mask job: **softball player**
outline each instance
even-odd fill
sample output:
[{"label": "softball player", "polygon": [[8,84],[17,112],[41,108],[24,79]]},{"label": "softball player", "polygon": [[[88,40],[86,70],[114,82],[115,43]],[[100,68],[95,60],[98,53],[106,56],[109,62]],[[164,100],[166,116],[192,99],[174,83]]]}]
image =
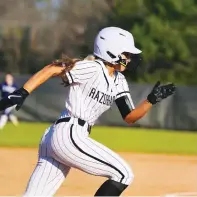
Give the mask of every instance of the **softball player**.
[{"label": "softball player", "polygon": [[[1,85],[0,83],[1,98],[7,97],[10,93],[12,93],[17,89],[17,85],[14,83],[14,79],[12,75],[10,74],[6,74],[5,79],[5,80]],[[10,119],[10,120],[16,127],[18,124],[18,120],[16,116],[12,113],[15,107],[13,106],[12,106],[8,108],[3,111],[1,116],[0,119],[0,129],[3,129],[9,119]]]},{"label": "softball player", "polygon": [[65,84],[65,107],[57,121],[46,130],[40,142],[38,163],[30,179],[24,196],[53,196],[67,176],[71,168],[76,168],[92,175],[101,176],[108,178],[96,191],[95,196],[118,196],[132,183],[134,176],[130,167],[119,155],[100,143],[92,139],[89,135],[92,127],[99,116],[111,107],[115,101],[123,118],[126,122],[130,124],[135,122],[145,115],[153,105],[173,94],[175,90],[174,84],[160,85],[158,81],[153,89],[144,101],[140,105],[135,108],[131,97],[126,79],[121,73],[127,68],[129,63],[131,63],[131,68],[139,62],[139,55],[141,51],[135,47],[132,34],[122,29],[115,27],[108,27],[101,30],[96,37],[94,45],[94,52],[95,60],[87,60],[79,61],[66,58],[46,66],[27,81],[23,87],[11,94],[6,98],[0,101],[0,110],[11,105],[16,105],[17,110],[21,107],[26,97],[39,86],[53,76],[60,76]]}]

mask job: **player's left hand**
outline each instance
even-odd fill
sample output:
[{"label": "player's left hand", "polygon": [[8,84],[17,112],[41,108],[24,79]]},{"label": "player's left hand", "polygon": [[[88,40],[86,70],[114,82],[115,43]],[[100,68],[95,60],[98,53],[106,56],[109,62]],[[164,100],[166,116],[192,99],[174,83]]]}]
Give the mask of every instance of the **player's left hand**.
[{"label": "player's left hand", "polygon": [[147,99],[151,104],[155,104],[166,98],[175,93],[176,88],[174,84],[172,83],[164,85],[160,85],[160,81],[158,81],[153,88],[151,92],[148,96]]},{"label": "player's left hand", "polygon": [[6,97],[0,100],[0,111],[2,111],[9,107],[16,105],[16,110],[18,111],[21,107],[26,98],[29,94],[28,91],[23,88],[21,88],[17,90],[10,94]]}]

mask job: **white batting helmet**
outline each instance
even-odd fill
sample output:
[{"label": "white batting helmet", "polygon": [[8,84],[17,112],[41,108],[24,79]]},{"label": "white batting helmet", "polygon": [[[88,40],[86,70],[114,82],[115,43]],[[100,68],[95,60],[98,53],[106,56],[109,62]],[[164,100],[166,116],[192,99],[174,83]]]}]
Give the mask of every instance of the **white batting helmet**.
[{"label": "white batting helmet", "polygon": [[138,54],[142,52],[142,51],[136,48],[134,44],[134,40],[133,35],[129,32],[120,28],[116,27],[106,27],[99,32],[95,39],[94,46],[94,55],[112,64],[117,64],[117,62],[119,59],[120,55],[124,52],[126,52],[132,54]]}]

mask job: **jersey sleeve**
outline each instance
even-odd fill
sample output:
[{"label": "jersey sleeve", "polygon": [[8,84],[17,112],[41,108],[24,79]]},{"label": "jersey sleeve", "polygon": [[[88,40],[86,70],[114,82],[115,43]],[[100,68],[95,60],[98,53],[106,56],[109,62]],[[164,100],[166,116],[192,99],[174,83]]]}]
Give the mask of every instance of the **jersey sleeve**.
[{"label": "jersey sleeve", "polygon": [[69,84],[78,83],[85,83],[95,75],[98,71],[98,65],[93,61],[79,61],[81,62],[77,62],[75,66],[68,72],[66,72],[66,75],[68,79]]},{"label": "jersey sleeve", "polygon": [[122,97],[125,97],[127,99],[127,103],[128,107],[132,110],[135,109],[135,108],[131,95],[128,84],[124,76],[125,75],[123,75],[120,73],[118,73],[115,81],[117,90],[116,99],[116,101]]}]

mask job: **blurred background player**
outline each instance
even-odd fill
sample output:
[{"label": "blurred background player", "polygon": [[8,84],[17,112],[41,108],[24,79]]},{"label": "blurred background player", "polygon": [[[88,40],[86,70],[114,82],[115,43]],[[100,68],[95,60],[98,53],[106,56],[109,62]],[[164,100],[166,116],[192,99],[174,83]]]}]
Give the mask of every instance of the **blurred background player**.
[{"label": "blurred background player", "polygon": [[[17,86],[14,81],[14,77],[10,74],[6,74],[4,82],[1,85],[0,83],[1,98],[8,96],[10,93],[14,92],[17,88]],[[9,120],[16,126],[18,126],[18,121],[17,117],[13,114],[13,109],[14,111],[15,106],[11,106],[13,107],[10,107],[4,110],[1,115],[0,120],[0,129],[3,129],[6,124],[8,121]]]}]

